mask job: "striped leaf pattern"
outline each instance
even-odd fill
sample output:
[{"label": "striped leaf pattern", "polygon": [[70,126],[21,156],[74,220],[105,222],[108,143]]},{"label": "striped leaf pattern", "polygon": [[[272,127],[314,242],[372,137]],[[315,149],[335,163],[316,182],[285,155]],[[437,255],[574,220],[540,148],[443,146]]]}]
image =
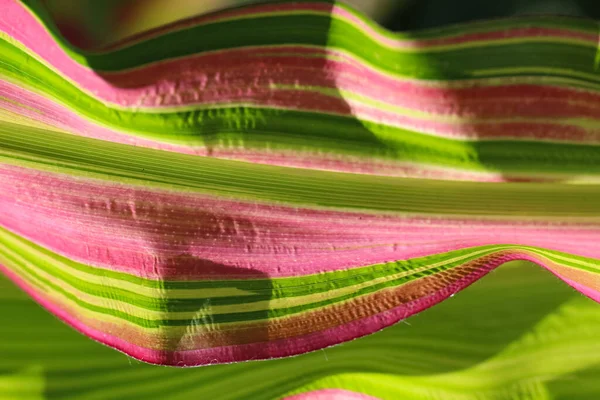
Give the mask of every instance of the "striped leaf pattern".
[{"label": "striped leaf pattern", "polygon": [[[600,392],[600,342],[600,316],[596,303],[580,295],[537,266],[518,262],[505,265],[447,301],[380,332],[342,345],[294,357],[264,361],[181,369],[167,368],[138,362],[78,334],[45,312],[0,275],[0,314],[11,323],[0,325],[0,400],[30,399],[127,400],[132,398],[182,400],[193,398],[228,400],[317,399],[354,400],[367,398],[421,400],[457,399],[462,400],[595,400]],[[32,329],[32,320],[36,322],[36,329]]]},{"label": "striped leaf pattern", "polygon": [[295,1],[243,7],[179,22],[97,52],[82,52],[63,40],[39,0],[0,0],[0,269],[43,306],[86,335],[149,363],[188,366],[289,356],[315,350],[372,333],[442,301],[507,261],[521,259],[535,262],[590,298],[600,302],[600,185],[600,67],[598,63],[598,24],[593,21],[551,17],[492,21],[405,34],[389,33],[348,7],[336,3]]}]

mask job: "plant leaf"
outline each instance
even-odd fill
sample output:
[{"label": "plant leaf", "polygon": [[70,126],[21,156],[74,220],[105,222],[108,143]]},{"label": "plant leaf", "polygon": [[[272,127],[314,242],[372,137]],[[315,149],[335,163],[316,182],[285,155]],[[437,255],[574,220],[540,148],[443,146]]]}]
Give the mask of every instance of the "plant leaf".
[{"label": "plant leaf", "polygon": [[[548,17],[493,21],[404,34],[388,33],[345,5],[322,2],[284,2],[240,8],[183,21],[95,53],[79,51],[61,38],[39,1],[0,1],[4,15],[0,21],[0,210],[0,269],[47,309],[84,334],[149,363],[188,366],[282,357],[320,349],[378,331],[446,299],[505,262],[520,259],[539,264],[587,296],[600,301],[600,207],[598,123],[597,23],[586,20]],[[485,383],[486,372],[474,371]]]},{"label": "plant leaf", "polygon": [[536,266],[509,263],[451,299],[408,320],[370,336],[338,346],[292,358],[187,369],[160,368],[131,360],[74,332],[53,318],[5,280],[0,281],[0,311],[12,323],[0,325],[0,382],[11,381],[13,390],[0,383],[0,398],[21,398],[35,391],[46,398],[110,399],[151,398],[185,399],[196,397],[220,399],[272,399],[319,391],[330,396],[335,389],[344,394],[359,393],[384,399],[433,399],[438,398],[483,399],[547,398],[576,400],[594,398],[598,391],[598,376],[600,361],[597,338],[600,333],[600,319],[596,303],[579,295]]}]

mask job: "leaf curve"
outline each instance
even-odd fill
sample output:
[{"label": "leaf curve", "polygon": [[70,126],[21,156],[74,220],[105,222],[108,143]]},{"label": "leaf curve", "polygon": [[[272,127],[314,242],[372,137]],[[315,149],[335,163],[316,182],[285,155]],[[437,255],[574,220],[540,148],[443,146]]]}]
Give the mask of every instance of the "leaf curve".
[{"label": "leaf curve", "polygon": [[[142,397],[152,399],[184,399],[195,397],[220,399],[274,399],[340,390],[385,399],[434,399],[438,398],[487,399],[543,398],[540,393],[549,394],[554,399],[586,400],[595,398],[598,391],[599,352],[595,350],[600,326],[596,303],[577,294],[534,265],[505,265],[450,300],[383,331],[342,345],[292,358],[175,370],[137,362],[79,335],[44,311],[0,276],[0,312],[11,319],[11,324],[0,324],[0,382],[12,381],[14,386],[0,385],[0,398],[22,398],[36,391],[45,399],[126,399]],[[39,330],[31,330],[32,317],[39,325]]]},{"label": "leaf curve", "polygon": [[322,2],[287,2],[241,8],[184,21],[94,54],[78,51],[59,37],[39,1],[0,1],[6,15],[0,20],[0,188],[0,269],[49,310],[85,334],[149,363],[188,366],[288,356],[315,350],[372,333],[444,300],[507,261],[519,259],[538,263],[587,296],[600,301],[600,228],[598,120],[597,23],[565,18],[528,18],[487,22],[401,35],[386,32],[344,5]]}]

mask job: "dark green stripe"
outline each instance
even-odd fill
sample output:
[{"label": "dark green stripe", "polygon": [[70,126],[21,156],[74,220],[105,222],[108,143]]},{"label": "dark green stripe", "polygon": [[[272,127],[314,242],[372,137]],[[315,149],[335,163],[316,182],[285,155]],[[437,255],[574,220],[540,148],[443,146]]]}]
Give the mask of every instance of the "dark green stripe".
[{"label": "dark green stripe", "polygon": [[[80,291],[94,296],[122,301],[149,310],[173,312],[195,311],[204,306],[209,299],[211,305],[224,305],[243,304],[266,300],[295,297],[321,293],[367,282],[375,279],[413,270],[424,266],[442,262],[447,259],[471,253],[475,249],[464,249],[442,254],[395,262],[374,265],[299,277],[262,279],[205,281],[164,281],[143,279],[127,274],[95,268],[74,262],[40,247],[19,237],[23,245],[18,247],[14,246],[10,248],[37,268]],[[244,296],[207,297],[201,295],[192,299],[173,298],[167,294],[165,297],[151,297],[126,290],[93,283],[75,277],[58,265],[65,264],[70,268],[92,274],[98,277],[113,275],[117,275],[116,279],[129,281],[138,280],[141,285],[166,289],[195,290],[199,289],[230,288],[250,291],[254,293]],[[32,255],[30,249],[41,252],[55,262],[55,266],[40,258]],[[487,246],[477,249],[494,248],[499,246]],[[1,254],[9,255],[0,251]]]},{"label": "dark green stripe", "polygon": [[[26,0],[25,4],[41,18],[57,39],[59,44],[68,50],[71,55],[97,70],[114,71],[132,68],[157,61],[205,52],[253,46],[274,45],[299,45],[342,48],[367,60],[378,59],[379,67],[395,72],[425,79],[439,79],[441,71],[437,68],[429,68],[425,63],[414,69],[415,61],[422,59],[410,51],[392,50],[376,41],[359,29],[344,20],[335,18],[330,15],[293,11],[287,14],[267,16],[253,15],[231,21],[223,21],[190,27],[149,39],[109,53],[93,53],[75,49],[62,38],[44,7],[38,0]],[[511,64],[544,66],[550,64],[572,65],[573,60],[556,56],[563,50],[570,54],[576,47],[552,44],[548,53],[536,45],[533,53],[525,51],[529,43],[508,45],[507,50],[501,48],[493,54],[504,58],[500,59],[480,57],[486,46],[479,46],[473,49],[446,50],[442,52],[451,56],[444,64],[452,64],[455,60],[463,65],[484,66],[499,61]],[[473,32],[528,27],[560,28],[590,33],[597,32],[597,25],[592,20],[558,17],[538,17],[510,19],[435,29],[399,35],[416,39],[429,39]],[[451,73],[444,78],[453,79],[464,77],[462,73],[454,74],[459,70],[451,67],[443,71]],[[590,43],[582,54],[587,55],[589,51],[595,51],[595,44]],[[378,30],[385,32],[362,16],[356,15]],[[436,55],[437,51],[431,52],[420,50],[421,54]],[[517,58],[512,54],[514,50],[523,52]],[[386,32],[387,37],[394,38],[394,34]],[[594,71],[588,64],[584,69]],[[452,60],[452,54],[456,54],[457,58]]]}]

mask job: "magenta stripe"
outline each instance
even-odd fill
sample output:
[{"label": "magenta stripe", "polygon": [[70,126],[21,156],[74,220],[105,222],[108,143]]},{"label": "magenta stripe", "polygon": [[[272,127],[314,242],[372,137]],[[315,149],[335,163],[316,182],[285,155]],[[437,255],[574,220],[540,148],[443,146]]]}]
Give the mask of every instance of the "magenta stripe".
[{"label": "magenta stripe", "polygon": [[559,273],[553,272],[553,274],[578,291],[596,302],[600,303],[600,292],[594,289],[587,286],[582,282],[577,282],[563,276]]},{"label": "magenta stripe", "polygon": [[87,326],[76,316],[47,299],[41,294],[34,290],[8,269],[0,265],[0,270],[17,284],[39,303],[65,322],[93,339],[122,351],[131,356],[146,362],[160,364],[180,366],[206,365],[210,364],[284,357],[299,354],[351,340],[372,333],[422,311],[440,302],[473,283],[498,266],[506,262],[517,259],[533,261],[547,268],[536,258],[530,254],[498,254],[486,257],[480,260],[481,267],[472,273],[428,296],[419,298],[382,313],[358,320],[345,325],[302,336],[268,342],[194,350],[170,352],[151,350],[137,346],[104,332],[100,332]]}]

